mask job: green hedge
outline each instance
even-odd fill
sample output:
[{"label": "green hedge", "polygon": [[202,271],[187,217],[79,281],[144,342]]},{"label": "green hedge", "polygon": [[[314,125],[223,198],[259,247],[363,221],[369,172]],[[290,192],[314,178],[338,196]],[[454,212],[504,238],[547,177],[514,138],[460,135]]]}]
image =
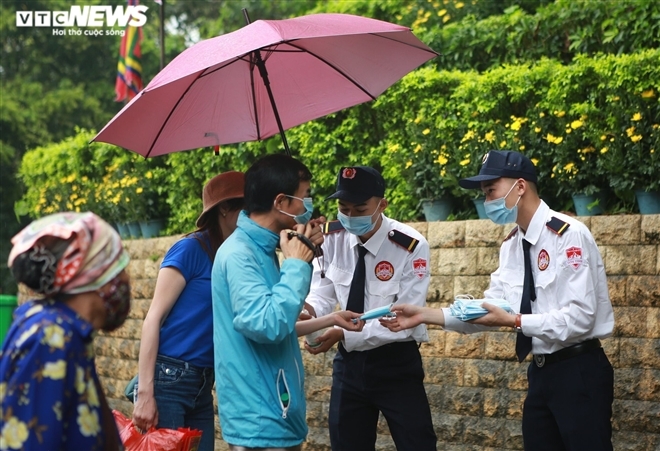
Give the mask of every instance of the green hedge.
[{"label": "green hedge", "polygon": [[[477,217],[471,200],[479,193],[459,189],[457,179],[477,173],[483,154],[492,149],[521,150],[536,162],[541,180],[540,194],[557,209],[571,209],[571,194],[606,189],[615,200],[608,207],[608,212],[634,211],[633,190],[660,190],[660,64],[660,50],[648,50],[630,55],[578,57],[568,66],[546,58],[533,65],[509,65],[484,72],[438,71],[431,67],[419,69],[404,78],[373,103],[360,105],[289,130],[286,135],[293,151],[314,172],[313,193],[319,213],[335,218],[336,205],[322,200],[332,192],[339,166],[363,164],[380,168],[388,182],[389,215],[402,220],[420,219],[419,199],[449,196],[455,200],[454,218]],[[163,158],[145,159],[127,151],[105,144],[87,144],[93,133],[81,130],[76,137],[27,152],[19,172],[28,190],[17,210],[35,217],[62,209],[92,209],[112,221],[127,220],[136,216],[155,217],[169,210],[169,233],[190,231],[201,208],[201,192],[204,182],[217,173],[231,169],[244,170],[260,156],[281,150],[280,138],[222,147],[218,156],[209,149],[176,153]]]},{"label": "green hedge", "polygon": [[[594,55],[598,53],[623,54],[660,47],[660,2],[649,0],[604,1],[598,0],[559,0],[538,9],[535,14],[531,14],[516,6],[509,7],[504,14],[491,16],[482,20],[474,15],[468,15],[459,22],[452,22],[442,27],[440,18],[431,13],[429,21],[419,24],[414,30],[421,39],[441,54],[434,62],[440,69],[483,70],[503,64],[517,64],[527,61],[535,61],[545,57],[568,63],[580,54]],[[436,8],[428,4],[427,9],[433,12]]]}]

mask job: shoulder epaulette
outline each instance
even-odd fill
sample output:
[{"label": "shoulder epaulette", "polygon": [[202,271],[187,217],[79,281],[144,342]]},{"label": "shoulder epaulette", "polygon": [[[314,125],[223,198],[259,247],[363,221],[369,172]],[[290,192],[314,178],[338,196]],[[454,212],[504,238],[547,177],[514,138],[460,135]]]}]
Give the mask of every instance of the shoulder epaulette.
[{"label": "shoulder epaulette", "polygon": [[398,245],[404,248],[410,252],[414,251],[419,243],[420,241],[398,230],[391,230],[388,234],[388,238],[393,242]]},{"label": "shoulder epaulette", "polygon": [[558,235],[561,236],[570,226],[570,224],[558,218],[553,216],[546,224],[547,227]]},{"label": "shoulder epaulette", "polygon": [[514,227],[504,240],[505,242],[512,238],[514,236],[515,236],[518,231],[518,226],[517,226],[515,227]]},{"label": "shoulder epaulette", "polygon": [[345,229],[344,228],[338,219],[334,221],[330,221],[323,224],[322,229],[323,233],[326,234],[335,233]]}]

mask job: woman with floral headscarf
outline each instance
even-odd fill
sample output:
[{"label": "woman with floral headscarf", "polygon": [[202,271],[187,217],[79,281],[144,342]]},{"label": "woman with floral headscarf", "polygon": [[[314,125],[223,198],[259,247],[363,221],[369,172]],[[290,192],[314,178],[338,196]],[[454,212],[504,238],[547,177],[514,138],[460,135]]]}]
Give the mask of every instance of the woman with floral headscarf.
[{"label": "woman with floral headscarf", "polygon": [[123,450],[115,424],[96,373],[93,348],[93,330],[113,331],[124,322],[130,309],[130,293],[129,278],[125,271],[129,258],[117,233],[104,221],[92,213],[69,213],[55,214],[36,220],[14,237],[8,263],[16,280],[41,295],[42,299],[29,301],[17,308],[0,355],[0,397],[2,422],[0,449],[53,450]]}]

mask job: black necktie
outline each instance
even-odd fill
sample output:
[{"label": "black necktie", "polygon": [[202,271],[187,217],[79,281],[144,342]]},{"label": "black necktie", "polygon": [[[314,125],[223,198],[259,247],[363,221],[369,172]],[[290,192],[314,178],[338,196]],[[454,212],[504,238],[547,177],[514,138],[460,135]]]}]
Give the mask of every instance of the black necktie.
[{"label": "black necktie", "polygon": [[[531,301],[535,301],[536,298],[531,263],[530,252],[531,243],[524,239],[522,240],[524,256],[524,276],[523,291],[521,301],[520,314],[531,314]],[[522,362],[531,351],[532,347],[532,338],[525,335],[519,332],[517,335],[516,346],[516,353],[520,362]]]},{"label": "black necktie", "polygon": [[366,273],[365,264],[365,256],[367,252],[366,248],[362,245],[358,245],[358,258],[354,272],[350,288],[346,309],[358,313],[364,313],[364,308],[365,278]]}]

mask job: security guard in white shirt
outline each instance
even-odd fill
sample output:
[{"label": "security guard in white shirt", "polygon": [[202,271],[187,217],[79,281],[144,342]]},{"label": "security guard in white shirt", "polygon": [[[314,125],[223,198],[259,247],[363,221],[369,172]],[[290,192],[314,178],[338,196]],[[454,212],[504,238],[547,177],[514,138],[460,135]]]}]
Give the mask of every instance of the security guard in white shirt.
[{"label": "security guard in white shirt", "polygon": [[[612,335],[614,320],[602,258],[591,233],[580,221],[552,210],[538,197],[536,171],[532,162],[521,153],[510,151],[491,151],[485,157],[479,175],[458,181],[463,188],[482,189],[486,196],[485,209],[490,219],[497,224],[517,223],[500,248],[500,267],[492,274],[490,287],[485,293],[484,307],[490,312],[479,319],[465,323],[452,316],[449,309],[421,309],[417,307],[397,306],[397,320],[382,324],[394,331],[424,323],[442,325],[445,329],[469,333],[492,327],[510,326],[517,330],[516,353],[521,362],[531,351],[533,360],[528,369],[528,392],[523,409],[523,442],[527,451],[549,450],[596,451],[612,450],[611,435],[611,420],[613,396],[613,369],[598,340]],[[508,300],[515,315],[488,303],[487,298]]]},{"label": "security guard in white shirt", "polygon": [[[316,261],[306,308],[320,317],[334,311],[337,304],[342,309],[362,312],[400,302],[424,307],[429,283],[429,247],[425,238],[413,228],[388,218],[383,213],[388,204],[384,196],[385,183],[379,171],[369,167],[342,167],[338,175],[336,192],[327,198],[338,200],[338,221],[326,223],[326,236],[322,246],[323,256]],[[321,344],[316,348],[306,347],[312,354],[324,353],[339,341],[339,349],[333,362],[333,378],[329,414],[330,439],[333,451],[367,451],[375,449],[376,433],[379,410],[385,417],[398,450],[436,450],[436,439],[429,406],[423,383],[424,375],[418,343],[429,341],[426,326],[421,325],[409,330],[393,332],[381,326],[377,320],[368,321],[361,332],[353,332],[338,328],[330,329],[316,340]]]}]

